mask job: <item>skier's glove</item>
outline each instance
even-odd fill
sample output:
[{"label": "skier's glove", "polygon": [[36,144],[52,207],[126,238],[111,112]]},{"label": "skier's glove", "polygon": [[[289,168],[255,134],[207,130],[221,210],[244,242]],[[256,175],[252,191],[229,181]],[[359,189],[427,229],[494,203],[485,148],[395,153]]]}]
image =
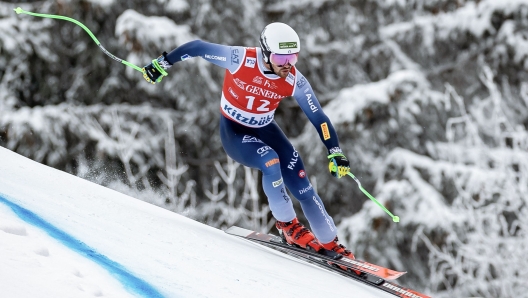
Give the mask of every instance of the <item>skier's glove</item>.
[{"label": "skier's glove", "polygon": [[153,60],[150,64],[147,65],[142,69],[143,75],[146,81],[153,84],[161,82],[163,77],[168,75],[166,71],[173,65],[166,59],[167,52],[163,52],[158,58]]},{"label": "skier's glove", "polygon": [[334,177],[340,178],[347,175],[349,173],[350,169],[350,164],[348,160],[343,153],[333,153],[329,155],[328,154],[329,164],[329,170]]}]

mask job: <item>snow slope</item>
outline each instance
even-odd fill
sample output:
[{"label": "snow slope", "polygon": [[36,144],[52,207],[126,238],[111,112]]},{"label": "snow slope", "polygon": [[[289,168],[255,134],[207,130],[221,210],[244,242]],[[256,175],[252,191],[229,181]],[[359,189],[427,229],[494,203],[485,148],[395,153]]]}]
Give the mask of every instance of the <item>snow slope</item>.
[{"label": "snow slope", "polygon": [[0,147],[0,298],[38,297],[42,298],[75,297],[324,297],[393,297],[388,294],[269,250],[177,214],[40,164]]}]

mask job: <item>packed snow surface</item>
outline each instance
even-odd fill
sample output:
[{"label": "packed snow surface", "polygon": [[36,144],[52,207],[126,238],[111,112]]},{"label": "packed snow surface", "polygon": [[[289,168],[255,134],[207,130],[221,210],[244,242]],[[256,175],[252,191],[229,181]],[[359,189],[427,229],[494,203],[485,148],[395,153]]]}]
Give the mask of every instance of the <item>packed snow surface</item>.
[{"label": "packed snow surface", "polygon": [[27,159],[0,146],[0,296],[6,298],[34,297],[47,298],[72,297],[333,297],[393,297],[386,293],[238,238],[180,215]]}]

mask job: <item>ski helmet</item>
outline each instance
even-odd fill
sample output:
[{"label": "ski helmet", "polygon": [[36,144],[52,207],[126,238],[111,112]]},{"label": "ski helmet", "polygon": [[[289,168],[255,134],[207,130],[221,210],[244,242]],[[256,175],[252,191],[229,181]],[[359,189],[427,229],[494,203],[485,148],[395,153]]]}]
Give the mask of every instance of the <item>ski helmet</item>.
[{"label": "ski helmet", "polygon": [[[269,64],[271,54],[283,55],[296,54],[300,53],[300,40],[298,34],[288,25],[280,22],[276,22],[267,25],[260,34],[260,45],[264,56],[265,62]],[[296,55],[295,56],[295,60],[296,62]],[[295,62],[291,64],[295,64]]]}]

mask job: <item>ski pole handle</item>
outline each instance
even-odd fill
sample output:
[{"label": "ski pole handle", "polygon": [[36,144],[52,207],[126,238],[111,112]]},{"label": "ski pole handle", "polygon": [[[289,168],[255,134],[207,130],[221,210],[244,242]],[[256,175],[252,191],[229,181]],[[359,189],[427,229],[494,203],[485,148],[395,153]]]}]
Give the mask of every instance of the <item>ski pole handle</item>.
[{"label": "ski pole handle", "polygon": [[141,67],[135,65],[127,61],[122,59],[115,56],[109,52],[103,47],[95,36],[85,25],[78,21],[74,19],[67,17],[58,15],[42,14],[26,11],[19,7],[13,10],[18,14],[25,14],[38,17],[46,18],[59,19],[69,21],[74,23],[84,29],[90,36],[93,40],[105,54],[114,60],[119,62],[125,65],[133,68],[138,71],[143,72]]},{"label": "ski pole handle", "polygon": [[370,199],[375,203],[383,210],[392,218],[393,222],[399,222],[399,217],[394,215],[387,209],[377,200],[364,189],[361,184],[359,180],[350,172],[348,172],[347,175],[354,179],[358,185],[359,189]]}]

